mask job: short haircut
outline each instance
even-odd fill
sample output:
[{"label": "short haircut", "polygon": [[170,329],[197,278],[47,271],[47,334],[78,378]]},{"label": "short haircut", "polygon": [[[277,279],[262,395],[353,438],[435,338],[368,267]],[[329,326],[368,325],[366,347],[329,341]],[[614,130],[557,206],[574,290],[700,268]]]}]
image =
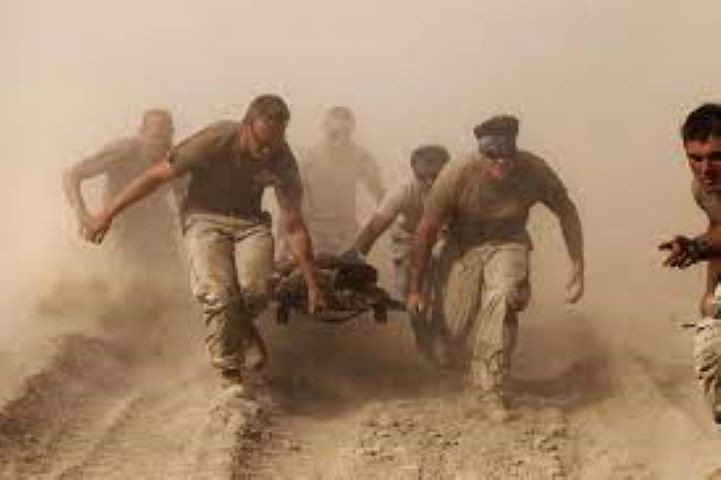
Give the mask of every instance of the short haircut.
[{"label": "short haircut", "polygon": [[509,115],[498,115],[492,117],[476,126],[473,131],[476,138],[478,139],[483,136],[488,135],[500,135],[517,136],[519,131],[519,120],[515,116]]},{"label": "short haircut", "polygon": [[450,160],[450,156],[447,150],[443,146],[432,144],[430,145],[424,145],[414,149],[411,155],[411,166],[414,167],[420,162],[426,162],[435,164],[441,166],[448,162]]},{"label": "short haircut", "polygon": [[337,118],[345,120],[355,124],[355,116],[353,112],[349,107],[345,106],[334,106],[328,109],[327,118]]},{"label": "short haircut", "polygon": [[249,105],[244,118],[244,122],[251,122],[260,117],[278,125],[286,125],[290,119],[290,111],[288,105],[280,96],[272,94],[264,94],[255,98]]},{"label": "short haircut", "polygon": [[712,138],[721,138],[721,104],[710,103],[706,103],[697,108],[688,115],[681,129],[681,134],[684,143],[695,141],[705,142]]},{"label": "short haircut", "polygon": [[152,108],[154,109],[149,109],[144,112],[142,119],[142,123],[145,124],[148,118],[156,116],[158,117],[162,117],[168,124],[172,125],[173,121],[172,116],[168,110],[160,108]]}]

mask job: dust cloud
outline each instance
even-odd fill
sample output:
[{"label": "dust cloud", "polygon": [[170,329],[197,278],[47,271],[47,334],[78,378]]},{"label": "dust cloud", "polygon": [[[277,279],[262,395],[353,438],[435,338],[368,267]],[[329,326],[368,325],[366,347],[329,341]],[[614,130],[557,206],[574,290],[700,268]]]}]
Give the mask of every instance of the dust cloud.
[{"label": "dust cloud", "polygon": [[[93,290],[92,278],[110,269],[107,250],[83,244],[75,235],[73,218],[61,195],[61,170],[112,139],[135,133],[143,109],[167,107],[175,117],[178,140],[215,119],[238,118],[253,95],[270,91],[284,95],[291,107],[290,143],[298,150],[319,140],[322,115],[330,105],[352,106],[358,118],[358,139],[378,157],[388,186],[406,173],[409,152],[420,143],[444,143],[456,156],[472,147],[471,127],[492,113],[507,112],[521,117],[520,145],[546,158],[564,179],[581,211],[587,237],[587,296],[577,307],[562,304],[568,266],[556,220],[539,208],[532,220],[534,303],[525,316],[518,360],[523,374],[541,380],[570,368],[561,357],[571,358],[593,346],[618,354],[614,374],[625,371],[627,358],[639,358],[653,380],[672,396],[680,383],[692,390],[689,361],[690,339],[677,328],[673,319],[693,313],[704,280],[701,267],[681,275],[663,270],[655,246],[670,234],[703,230],[705,220],[691,200],[689,176],[678,140],[678,127],[687,111],[704,101],[720,101],[717,83],[721,45],[715,34],[721,15],[721,5],[712,0],[604,2],[587,0],[445,1],[286,2],[123,1],[110,4],[85,0],[61,2],[3,1],[0,19],[0,130],[0,154],[5,168],[0,183],[3,247],[0,251],[0,354],[11,356],[59,332],[93,328],[99,312],[122,304],[115,290]],[[197,329],[192,305],[176,303],[177,329]],[[387,338],[359,341],[362,348],[390,350],[405,333],[393,330]],[[79,304],[83,318],[52,319],[52,312]],[[344,353],[333,346],[342,333],[323,333],[328,355]],[[58,279],[71,279],[74,291],[57,291]],[[312,333],[304,332],[297,348],[312,347]],[[666,473],[691,460],[678,453]],[[289,350],[294,343],[283,332],[274,334]],[[98,207],[100,183],[88,187]],[[675,437],[668,444],[651,446],[654,456],[673,444]],[[19,376],[19,370],[6,366],[0,376]]]}]

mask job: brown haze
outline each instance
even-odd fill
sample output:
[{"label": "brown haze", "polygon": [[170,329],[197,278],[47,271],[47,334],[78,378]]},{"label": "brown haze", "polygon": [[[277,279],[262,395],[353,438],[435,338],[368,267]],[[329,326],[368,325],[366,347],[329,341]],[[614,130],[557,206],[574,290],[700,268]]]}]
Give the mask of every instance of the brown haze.
[{"label": "brown haze", "polygon": [[701,231],[705,221],[691,200],[688,174],[678,138],[678,127],[687,111],[703,101],[719,101],[721,4],[716,0],[693,0],[688,2],[559,0],[339,1],[124,1],[120,2],[4,0],[0,6],[0,152],[4,169],[0,184],[3,244],[0,250],[0,339],[0,351],[14,348],[15,335],[29,337],[38,329],[28,312],[40,286],[101,257],[102,252],[75,239],[72,217],[61,196],[59,172],[110,139],[134,132],[143,108],[168,107],[175,116],[179,138],[218,118],[239,117],[251,97],[270,90],[286,96],[292,108],[291,144],[299,149],[318,140],[323,110],[334,104],[349,104],[358,114],[360,139],[376,154],[390,183],[405,171],[408,152],[421,142],[442,142],[457,154],[472,147],[471,127],[485,117],[504,111],[522,118],[521,145],[547,158],[565,180],[582,213],[587,235],[588,289],[584,302],[571,308],[562,304],[568,265],[557,225],[545,212],[533,218],[535,305],[526,318],[549,338],[554,332],[540,327],[547,318],[554,327],[581,313],[610,337],[659,361],[684,362],[690,354],[690,340],[672,326],[672,317],[692,312],[703,281],[702,268],[680,274],[662,270],[655,246],[671,233]]}]

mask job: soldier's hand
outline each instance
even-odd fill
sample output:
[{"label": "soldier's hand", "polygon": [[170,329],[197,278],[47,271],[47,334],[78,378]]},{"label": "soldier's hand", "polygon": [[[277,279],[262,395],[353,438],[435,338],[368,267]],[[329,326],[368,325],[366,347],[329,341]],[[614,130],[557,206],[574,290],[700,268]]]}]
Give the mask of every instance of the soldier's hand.
[{"label": "soldier's hand", "polygon": [[584,294],[585,286],[585,273],[582,265],[574,265],[567,287],[567,303],[575,303],[579,301]]},{"label": "soldier's hand", "polygon": [[112,222],[112,217],[104,213],[88,218],[84,223],[82,233],[85,240],[92,243],[99,244],[102,242],[110,227]]},{"label": "soldier's hand", "polygon": [[662,264],[666,267],[684,269],[694,264],[700,260],[694,240],[678,235],[671,240],[663,243],[657,247],[661,250],[670,252]]},{"label": "soldier's hand", "polygon": [[327,301],[323,293],[317,286],[313,286],[308,288],[308,314],[315,314],[320,312],[328,308]]},{"label": "soldier's hand", "polygon": [[408,296],[406,302],[406,310],[412,314],[423,314],[427,307],[427,301],[424,294],[419,292],[411,292]]},{"label": "soldier's hand", "polygon": [[87,228],[86,227],[89,222],[91,218],[90,214],[86,211],[79,208],[75,211],[75,215],[77,223],[77,228],[78,234],[81,238],[85,238]]}]

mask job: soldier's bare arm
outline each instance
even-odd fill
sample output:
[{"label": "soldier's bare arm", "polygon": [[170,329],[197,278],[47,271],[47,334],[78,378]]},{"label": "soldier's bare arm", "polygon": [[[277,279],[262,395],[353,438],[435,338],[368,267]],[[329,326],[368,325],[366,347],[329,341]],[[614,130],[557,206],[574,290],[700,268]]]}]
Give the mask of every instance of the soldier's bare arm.
[{"label": "soldier's bare arm", "polygon": [[114,165],[128,160],[131,153],[131,144],[128,142],[120,142],[106,146],[103,150],[92,156],[79,162],[66,170],[63,175],[63,188],[66,199],[74,211],[81,227],[81,231],[84,224],[90,217],[86,204],[82,195],[82,184],[84,180],[101,175],[106,174]]},{"label": "soldier's bare arm", "polygon": [[407,301],[407,309],[412,312],[423,312],[426,308],[427,299],[424,298],[422,287],[425,271],[431,252],[431,250],[437,239],[443,223],[436,219],[424,214],[418,226],[414,237],[411,255],[411,263],[409,293]]},{"label": "soldier's bare arm", "polygon": [[660,250],[669,251],[668,255],[664,261],[663,265],[672,268],[685,269],[699,262],[714,259],[721,257],[721,226],[714,222],[710,222],[707,231],[695,237],[688,237],[681,235],[677,235],[670,240],[662,243],[659,247]]},{"label": "soldier's bare arm", "polygon": [[582,225],[577,207],[570,197],[564,184],[558,175],[544,161],[539,171],[544,183],[544,187],[542,201],[544,205],[552,211],[559,221],[567,251],[572,263],[571,274],[567,286],[567,302],[576,303],[583,295],[585,288],[585,275],[584,242]]},{"label": "soldier's bare arm", "polygon": [[355,248],[357,251],[364,255],[368,254],[377,240],[389,227],[393,223],[393,218],[389,218],[376,214],[364,225],[356,241]]},{"label": "soldier's bare arm", "polygon": [[295,260],[303,275],[308,289],[308,307],[311,314],[324,307],[325,301],[317,283],[313,258],[311,239],[304,221],[299,205],[293,206],[281,206],[280,212],[281,220],[281,229],[284,233],[290,252]]},{"label": "soldier's bare arm", "polygon": [[133,180],[97,215],[89,220],[86,235],[86,239],[94,243],[102,242],[114,218],[130,206],[140,201],[171,180],[175,173],[168,159],[155,163]]},{"label": "soldier's bare arm", "polygon": [[567,251],[572,263],[572,271],[568,286],[568,291],[567,300],[572,303],[578,302],[584,293],[585,275],[584,244],[582,224],[576,207],[572,200],[568,199],[565,203],[560,206],[553,209],[559,221]]}]

